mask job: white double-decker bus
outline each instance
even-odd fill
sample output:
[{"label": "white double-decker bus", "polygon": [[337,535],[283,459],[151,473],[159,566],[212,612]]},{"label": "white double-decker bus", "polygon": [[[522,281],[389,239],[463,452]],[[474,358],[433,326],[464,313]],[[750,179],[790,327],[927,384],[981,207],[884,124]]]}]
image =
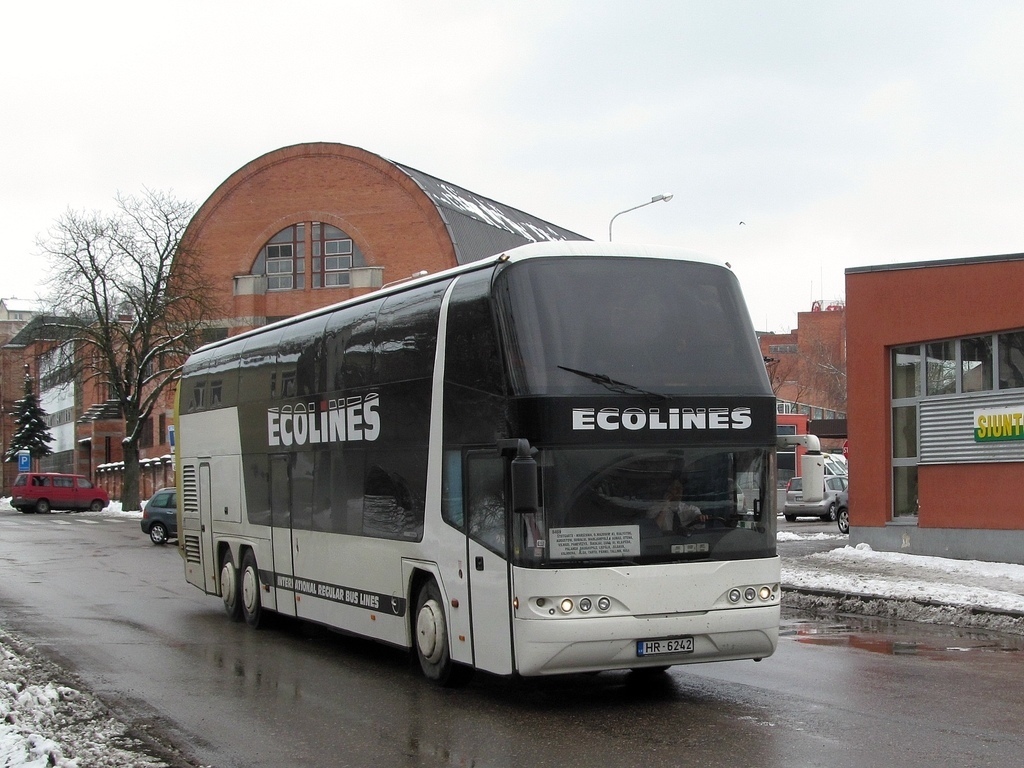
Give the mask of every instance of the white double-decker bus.
[{"label": "white double-decker bus", "polygon": [[309,313],[203,347],[189,358],[178,389],[177,440],[180,545],[187,581],[222,600],[229,616],[257,628],[271,610],[412,650],[427,677],[452,686],[473,670],[530,676],[766,657],[776,649],[780,610],[780,566],[776,551],[775,400],[737,280],[728,267],[682,251],[580,242],[533,244]]}]

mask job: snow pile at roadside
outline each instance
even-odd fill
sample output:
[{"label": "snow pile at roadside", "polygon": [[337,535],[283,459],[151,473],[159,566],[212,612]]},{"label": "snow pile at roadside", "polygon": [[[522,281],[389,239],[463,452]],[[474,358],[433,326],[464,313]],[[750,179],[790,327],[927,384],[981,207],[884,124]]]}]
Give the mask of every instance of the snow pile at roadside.
[{"label": "snow pile at roadside", "polygon": [[[86,510],[73,513],[77,515],[90,516],[107,516],[130,517],[141,518],[142,510],[124,510],[121,502],[114,500],[109,503],[104,509],[98,512],[93,512]],[[0,497],[0,510],[14,511],[10,504],[11,496]],[[64,514],[60,510],[49,513],[55,515]]]},{"label": "snow pile at roadside", "polygon": [[785,605],[806,610],[856,613],[927,622],[986,628],[1024,634],[1024,565],[971,561],[876,551],[865,543],[782,560],[782,577]]},{"label": "snow pile at roadside", "polygon": [[15,638],[0,629],[0,768],[121,768],[126,765],[141,768],[167,768],[168,763],[149,754],[142,742],[129,735],[127,726],[113,718],[96,697],[61,683],[70,681],[66,672],[19,643]]},{"label": "snow pile at roadside", "polygon": [[788,531],[778,531],[776,535],[776,540],[781,542],[784,541],[819,541],[842,540],[848,540],[848,534],[819,532],[814,534],[801,534]]}]

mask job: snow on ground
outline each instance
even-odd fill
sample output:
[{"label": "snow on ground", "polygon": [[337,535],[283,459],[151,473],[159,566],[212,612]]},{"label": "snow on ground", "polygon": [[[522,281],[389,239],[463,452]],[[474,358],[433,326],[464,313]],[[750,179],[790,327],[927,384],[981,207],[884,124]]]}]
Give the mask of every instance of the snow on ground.
[{"label": "snow on ground", "polygon": [[901,600],[915,600],[991,610],[1024,613],[1024,565],[959,560],[875,551],[865,543],[854,547],[848,546],[782,561],[783,584],[791,587],[878,596]]},{"label": "snow on ground", "polygon": [[122,768],[129,766],[140,768],[167,768],[170,764],[154,756],[144,743],[130,734],[127,726],[116,719],[98,699],[78,688],[70,674],[0,628],[0,768]]},{"label": "snow on ground", "polygon": [[[788,607],[819,613],[852,613],[939,624],[944,624],[1024,634],[1024,565],[962,560],[878,551],[863,543],[856,546],[839,546],[828,551],[782,559],[783,604]],[[821,534],[801,537],[789,532],[779,532],[778,541],[793,541],[793,536],[805,540],[824,538],[848,539],[845,535]]]}]

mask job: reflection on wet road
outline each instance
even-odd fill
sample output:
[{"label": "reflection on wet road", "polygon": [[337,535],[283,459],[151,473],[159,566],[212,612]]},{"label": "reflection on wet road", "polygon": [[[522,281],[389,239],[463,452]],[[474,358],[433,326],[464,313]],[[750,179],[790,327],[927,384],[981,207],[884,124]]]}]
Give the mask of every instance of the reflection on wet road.
[{"label": "reflection on wet road", "polygon": [[153,547],[133,520],[84,525],[78,516],[60,516],[61,526],[42,516],[0,516],[0,622],[65,661],[128,720],[177,743],[196,763],[221,768],[337,765],[539,767],[729,766],[857,768],[1016,765],[1024,751],[1024,666],[1021,655],[1024,638],[860,617],[817,619],[786,611],[777,654],[758,663],[748,661],[676,667],[663,674],[610,673],[530,680],[477,676],[465,690],[440,690],[419,677],[405,652],[292,621],[279,621],[266,632],[228,621],[219,602],[185,583],[181,559],[175,549]]},{"label": "reflection on wet road", "polygon": [[779,636],[810,645],[845,647],[887,655],[919,655],[938,661],[954,659],[961,660],[966,656],[977,658],[994,653],[1007,654],[1018,663],[1024,662],[1024,637],[1006,634],[975,632],[953,628],[893,621],[879,618],[844,616],[841,621],[794,619],[791,614],[784,622]]}]

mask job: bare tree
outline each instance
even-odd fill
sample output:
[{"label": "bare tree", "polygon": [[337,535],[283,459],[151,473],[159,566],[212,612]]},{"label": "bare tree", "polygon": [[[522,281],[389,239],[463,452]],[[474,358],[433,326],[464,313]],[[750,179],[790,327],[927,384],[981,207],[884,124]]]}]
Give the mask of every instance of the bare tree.
[{"label": "bare tree", "polygon": [[808,388],[801,375],[802,369],[802,358],[794,352],[786,353],[772,353],[772,357],[766,358],[766,369],[768,373],[772,390],[777,397],[799,403]]},{"label": "bare tree", "polygon": [[122,504],[128,509],[139,509],[139,445],[144,427],[166,388],[175,381],[187,354],[198,345],[200,333],[214,314],[201,272],[198,254],[182,254],[182,237],[196,208],[163,192],[146,190],[139,196],[117,195],[115,213],[66,211],[37,244],[52,262],[46,285],[58,319],[54,322],[66,331],[61,364],[86,380],[92,380],[107,389],[109,398],[118,406],[125,425]]},{"label": "bare tree", "polygon": [[819,339],[814,342],[804,356],[805,369],[812,388],[817,392],[817,400],[824,406],[836,411],[845,413],[847,405],[847,372],[844,346],[837,342],[829,343]]}]

